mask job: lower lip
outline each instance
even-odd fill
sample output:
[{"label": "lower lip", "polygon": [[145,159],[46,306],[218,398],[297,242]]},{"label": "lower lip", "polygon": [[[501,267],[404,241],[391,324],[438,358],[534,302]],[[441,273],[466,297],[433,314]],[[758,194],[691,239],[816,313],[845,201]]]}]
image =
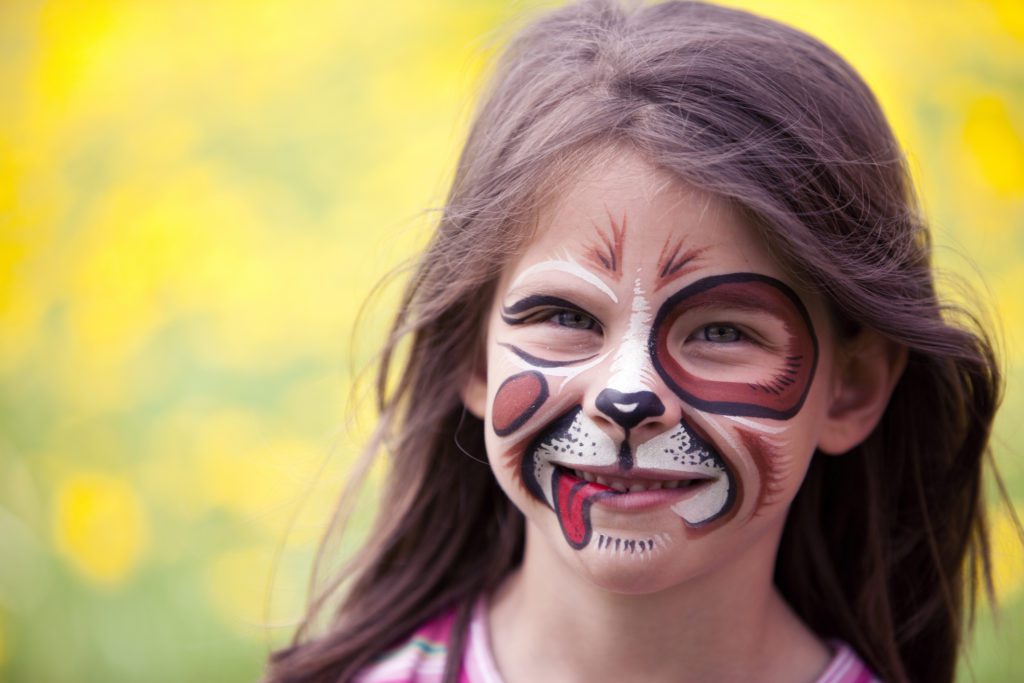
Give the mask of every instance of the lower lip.
[{"label": "lower lip", "polygon": [[[644,511],[671,505],[692,495],[704,488],[704,484],[695,484],[682,489],[657,489],[633,492],[619,490],[594,482],[589,482],[590,486],[603,489],[614,494],[597,496],[594,500],[595,505],[616,510],[627,511]],[[562,476],[567,477],[574,482],[585,482],[570,471],[563,468]]]}]

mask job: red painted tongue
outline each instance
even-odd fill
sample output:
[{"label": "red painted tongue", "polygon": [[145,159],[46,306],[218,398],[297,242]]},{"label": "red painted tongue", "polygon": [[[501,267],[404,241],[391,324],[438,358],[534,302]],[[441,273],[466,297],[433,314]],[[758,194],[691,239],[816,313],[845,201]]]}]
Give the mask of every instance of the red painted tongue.
[{"label": "red painted tongue", "polygon": [[590,509],[592,503],[599,497],[614,494],[614,490],[606,486],[583,480],[563,473],[556,468],[552,474],[552,489],[554,501],[554,508],[564,535],[571,546],[577,549],[583,548],[589,541],[591,536]]}]

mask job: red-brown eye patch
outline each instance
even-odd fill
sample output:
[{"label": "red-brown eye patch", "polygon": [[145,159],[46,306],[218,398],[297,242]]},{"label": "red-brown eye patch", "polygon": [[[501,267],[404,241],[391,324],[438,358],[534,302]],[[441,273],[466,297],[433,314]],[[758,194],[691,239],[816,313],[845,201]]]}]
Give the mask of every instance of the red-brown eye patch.
[{"label": "red-brown eye patch", "polygon": [[531,418],[547,399],[549,394],[546,380],[540,372],[529,371],[508,377],[497,390],[492,406],[492,427],[497,435],[505,436],[517,430]]},{"label": "red-brown eye patch", "polygon": [[[703,411],[720,414],[780,419],[788,419],[799,411],[808,393],[818,358],[818,345],[808,312],[794,291],[779,280],[755,273],[736,273],[705,278],[686,287],[669,298],[660,308],[654,322],[649,343],[654,366],[668,386],[684,401]],[[675,321],[687,311],[707,305],[733,305],[766,311],[781,320],[788,334],[783,365],[771,381],[758,383],[722,381],[696,376],[683,367],[669,349],[669,333]]]}]

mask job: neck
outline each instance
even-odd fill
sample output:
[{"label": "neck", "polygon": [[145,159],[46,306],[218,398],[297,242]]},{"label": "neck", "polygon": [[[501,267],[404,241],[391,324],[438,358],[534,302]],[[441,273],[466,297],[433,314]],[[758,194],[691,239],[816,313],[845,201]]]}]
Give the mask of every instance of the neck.
[{"label": "neck", "polygon": [[656,592],[627,594],[609,591],[585,579],[561,557],[542,546],[545,541],[529,531],[523,567],[509,578],[492,601],[491,619],[495,657],[506,683],[541,680],[577,681],[616,680],[675,681],[810,681],[828,663],[827,651],[790,610],[771,583],[774,553],[753,552],[738,561],[724,562],[712,572]]}]

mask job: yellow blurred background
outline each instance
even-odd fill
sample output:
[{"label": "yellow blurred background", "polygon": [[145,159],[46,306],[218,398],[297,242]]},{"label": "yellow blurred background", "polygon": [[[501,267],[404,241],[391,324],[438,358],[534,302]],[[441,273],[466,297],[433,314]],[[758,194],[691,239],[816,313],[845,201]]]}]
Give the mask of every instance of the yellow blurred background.
[{"label": "yellow blurred background", "polygon": [[[251,681],[259,676],[268,649],[285,641],[301,614],[312,553],[372,415],[349,398],[355,374],[371,360],[391,311],[395,290],[387,290],[354,331],[357,312],[376,281],[423,244],[440,204],[498,27],[539,4],[453,0],[396,0],[380,3],[270,0],[102,0],[54,2],[7,0],[0,4],[0,681]],[[936,237],[939,265],[978,284],[999,319],[1009,386],[996,436],[996,454],[1018,509],[1024,508],[1024,467],[1021,456],[1024,362],[1024,7],[1018,1],[753,1],[728,3],[781,19],[816,34],[849,59],[875,88],[909,155]],[[963,668],[962,680],[1024,681],[1024,562],[1006,512],[993,503],[998,589],[1004,605],[998,626],[986,610]]]}]

